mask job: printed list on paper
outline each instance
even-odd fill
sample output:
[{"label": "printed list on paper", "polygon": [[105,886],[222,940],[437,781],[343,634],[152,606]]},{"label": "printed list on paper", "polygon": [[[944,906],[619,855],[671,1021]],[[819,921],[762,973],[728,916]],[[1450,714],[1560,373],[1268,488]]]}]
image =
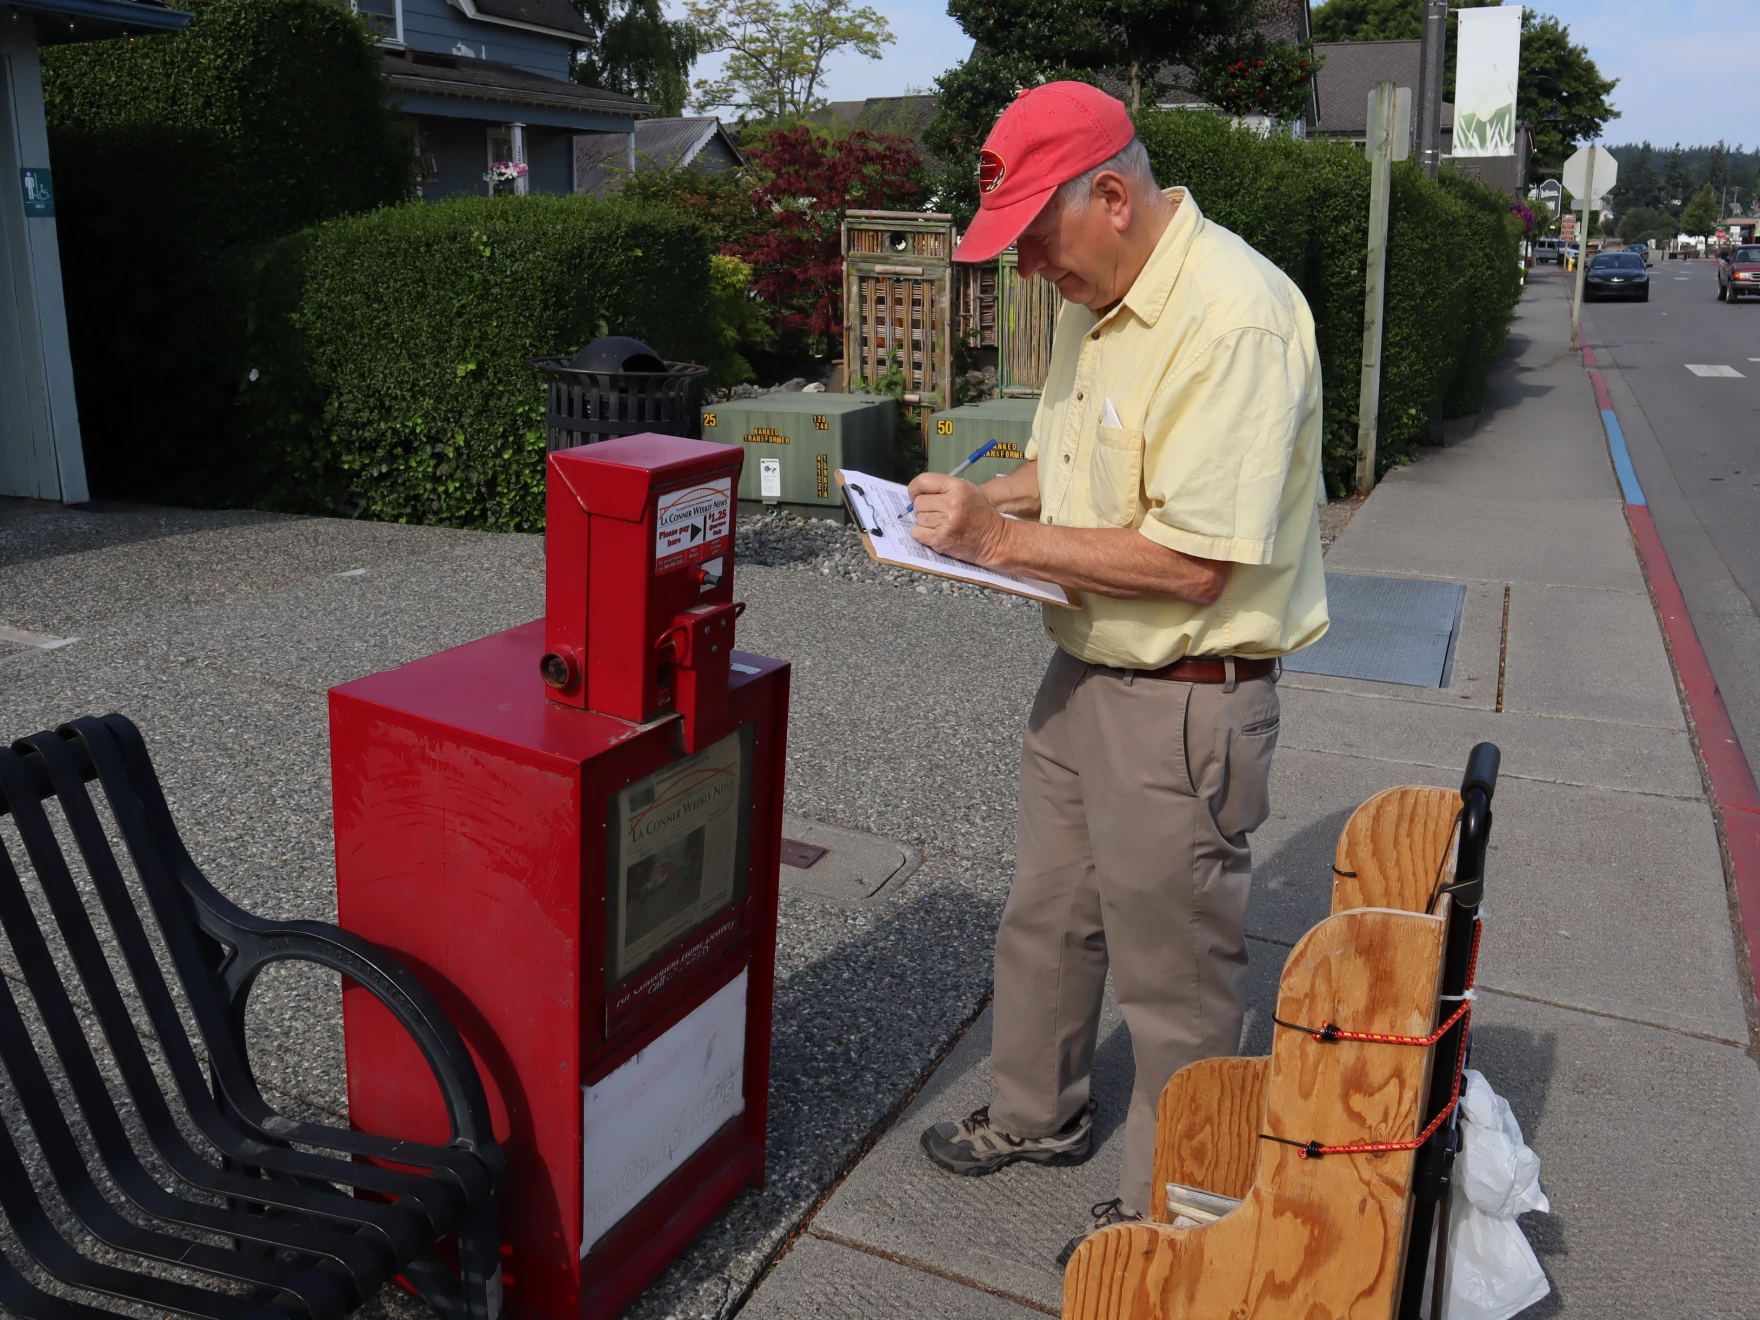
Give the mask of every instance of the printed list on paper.
[{"label": "printed list on paper", "polygon": [[852,509],[877,561],[1017,594],[1036,600],[1067,607],[1075,605],[1063,587],[1035,578],[984,568],[940,554],[917,541],[909,532],[915,518],[907,510],[910,500],[906,486],[852,470],[838,470]]}]

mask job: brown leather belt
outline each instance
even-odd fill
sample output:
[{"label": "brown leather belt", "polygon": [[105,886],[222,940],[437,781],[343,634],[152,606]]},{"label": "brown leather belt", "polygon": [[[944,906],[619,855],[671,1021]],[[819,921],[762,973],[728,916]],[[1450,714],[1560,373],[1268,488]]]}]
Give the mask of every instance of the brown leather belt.
[{"label": "brown leather belt", "polygon": [[[1219,684],[1227,682],[1229,665],[1224,658],[1188,657],[1156,670],[1137,670],[1136,675],[1143,678],[1192,683]],[[1276,659],[1232,657],[1233,677],[1237,683],[1259,678],[1273,673],[1277,665]]]}]

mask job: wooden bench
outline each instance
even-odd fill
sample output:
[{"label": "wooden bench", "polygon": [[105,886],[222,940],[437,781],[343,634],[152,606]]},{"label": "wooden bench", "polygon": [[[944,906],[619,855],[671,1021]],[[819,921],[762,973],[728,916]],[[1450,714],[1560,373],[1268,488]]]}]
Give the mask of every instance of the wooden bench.
[{"label": "wooden bench", "polygon": [[[1454,1128],[1452,1106],[1467,1024],[1464,1014],[1429,1046],[1343,1038],[1317,1040],[1308,1032],[1280,1026],[1269,1057],[1202,1060],[1175,1074],[1160,1096],[1153,1184],[1158,1194],[1148,1222],[1104,1229],[1079,1247],[1065,1272],[1065,1318],[1136,1317],[1397,1317],[1416,1320],[1436,1209],[1446,1201]],[[1294,947],[1281,974],[1276,1018],[1313,1029],[1332,1023],[1352,1034],[1427,1039],[1458,1012],[1471,977],[1498,751],[1482,743],[1471,754],[1461,792],[1409,786],[1380,793],[1353,812],[1334,850],[1332,914]],[[1178,1226],[1160,1191],[1172,1185],[1200,1193],[1182,1198],[1187,1226]],[[1323,1153],[1320,1145],[1390,1147]]]},{"label": "wooden bench", "polygon": [[[263,920],[234,906],[203,875],[181,842],[140,734],[125,717],[81,719],[0,749],[0,817],[11,816],[35,882],[28,884],[0,835],[0,920],[9,966],[0,981],[0,1057],[9,1083],[0,1097],[0,1208],[11,1230],[0,1251],[0,1307],[31,1320],[76,1320],[128,1313],[103,1306],[105,1298],[206,1320],[323,1320],[351,1313],[400,1276],[447,1320],[496,1320],[502,1310],[496,1197],[507,1176],[480,1077],[457,1032],[415,977],[379,948],[324,922]],[[369,989],[413,1036],[444,1098],[452,1132],[445,1146],[422,1145],[287,1117],[266,1102],[249,1067],[244,1028],[247,997],[264,967],[287,959],[318,963]],[[30,991],[28,1015],[17,998],[18,981]],[[60,838],[71,838],[78,856],[63,854]]]}]

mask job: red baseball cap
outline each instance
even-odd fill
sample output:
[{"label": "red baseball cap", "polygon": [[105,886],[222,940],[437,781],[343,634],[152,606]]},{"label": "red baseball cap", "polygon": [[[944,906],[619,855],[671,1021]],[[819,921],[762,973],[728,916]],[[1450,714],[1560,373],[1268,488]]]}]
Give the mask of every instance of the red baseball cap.
[{"label": "red baseball cap", "polygon": [[957,247],[955,259],[964,262],[986,262],[1008,247],[1034,219],[1057,187],[1113,157],[1133,140],[1136,132],[1123,103],[1090,84],[1061,80],[1022,91],[998,119],[980,154],[980,209]]}]

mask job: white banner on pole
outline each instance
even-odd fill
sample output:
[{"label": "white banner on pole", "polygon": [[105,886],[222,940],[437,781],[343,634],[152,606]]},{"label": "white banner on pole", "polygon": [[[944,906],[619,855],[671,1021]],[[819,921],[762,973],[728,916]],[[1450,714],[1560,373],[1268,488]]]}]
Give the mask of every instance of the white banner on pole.
[{"label": "white banner on pole", "polygon": [[1493,7],[1463,9],[1459,13],[1455,111],[1452,154],[1456,157],[1514,156],[1515,152],[1516,92],[1523,8],[1518,4]]}]

